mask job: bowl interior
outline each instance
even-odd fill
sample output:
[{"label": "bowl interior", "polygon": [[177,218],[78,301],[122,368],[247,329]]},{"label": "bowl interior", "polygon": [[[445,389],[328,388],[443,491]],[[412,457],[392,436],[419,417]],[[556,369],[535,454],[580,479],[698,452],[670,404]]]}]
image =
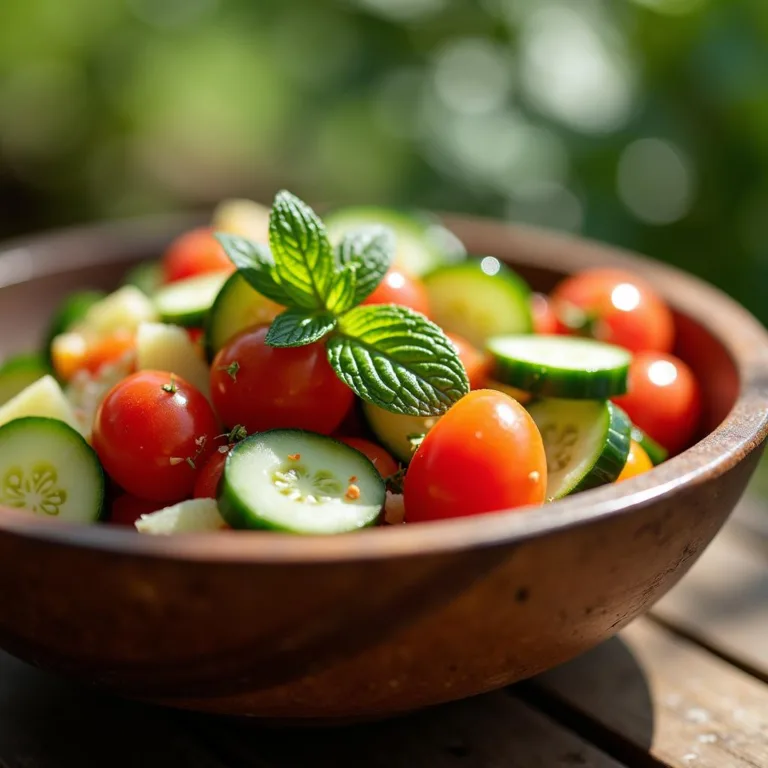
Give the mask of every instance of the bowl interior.
[{"label": "bowl interior", "polygon": [[[410,556],[519,541],[629,510],[640,509],[685,487],[724,473],[762,445],[768,432],[768,335],[750,314],[712,287],[656,262],[594,242],[488,221],[453,216],[446,221],[473,253],[496,256],[514,266],[535,290],[549,291],[562,276],[593,266],[623,267],[644,276],[670,304],[677,317],[677,353],[692,366],[702,386],[704,407],[699,436],[706,438],[688,451],[622,486],[607,486],[545,506],[534,515],[507,513],[443,521],[427,526],[397,526],[384,531],[363,531],[355,535],[353,546],[348,537],[300,537],[272,534],[267,542],[259,534],[221,533],[191,537],[138,537],[112,526],[54,526],[22,513],[3,515],[0,525],[26,537],[154,557],[218,561],[308,562]],[[177,233],[200,223],[198,219],[181,216],[122,222],[81,228],[13,243],[0,252],[0,356],[34,347],[42,335],[53,307],[70,291],[90,287],[115,288],[128,267],[140,260],[157,257]]]}]

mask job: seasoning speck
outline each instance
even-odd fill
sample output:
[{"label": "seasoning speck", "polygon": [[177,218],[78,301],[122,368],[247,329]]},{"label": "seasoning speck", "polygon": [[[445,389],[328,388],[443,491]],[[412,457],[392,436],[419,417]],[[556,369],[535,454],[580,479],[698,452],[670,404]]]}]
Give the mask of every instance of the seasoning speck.
[{"label": "seasoning speck", "polygon": [[350,484],[345,494],[346,498],[351,501],[359,499],[361,494],[360,490],[358,486],[354,484]]}]

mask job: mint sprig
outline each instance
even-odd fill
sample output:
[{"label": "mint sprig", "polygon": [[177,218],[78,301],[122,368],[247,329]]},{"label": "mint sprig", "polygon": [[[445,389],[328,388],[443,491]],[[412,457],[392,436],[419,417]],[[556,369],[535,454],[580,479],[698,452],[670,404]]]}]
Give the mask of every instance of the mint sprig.
[{"label": "mint sprig", "polygon": [[438,416],[470,390],[466,372],[451,342],[437,325],[413,310],[397,305],[359,305],[375,290],[392,264],[395,248],[394,233],[382,226],[363,227],[347,233],[334,251],[331,247],[324,224],[309,206],[287,191],[278,192],[270,217],[269,237],[270,248],[231,235],[217,234],[218,239],[244,278],[258,291],[287,309],[272,322],[265,343],[275,347],[296,347],[325,340],[329,363],[339,378],[362,399],[396,413],[423,416]]},{"label": "mint sprig", "polygon": [[320,340],[333,330],[337,322],[335,317],[332,313],[323,311],[315,312],[310,312],[300,309],[291,308],[286,310],[275,318],[268,331],[265,340],[268,345],[275,347],[293,347],[306,345]]},{"label": "mint sprig", "polygon": [[216,237],[233,263],[237,268],[241,276],[259,293],[277,303],[285,306],[291,303],[291,298],[282,285],[276,271],[275,264],[268,246],[253,242],[239,236],[222,233],[216,233]]},{"label": "mint sprig", "polygon": [[325,309],[329,292],[334,280],[334,274],[337,266],[324,224],[309,206],[287,191],[282,191],[277,194],[271,213],[269,227],[270,247],[274,256],[277,275],[294,306],[310,309]]},{"label": "mint sprig", "polygon": [[415,416],[439,416],[468,391],[466,372],[451,343],[439,327],[412,309],[395,305],[369,305],[355,308],[339,319],[339,331],[327,340],[328,358],[337,375],[362,399],[390,411]]}]

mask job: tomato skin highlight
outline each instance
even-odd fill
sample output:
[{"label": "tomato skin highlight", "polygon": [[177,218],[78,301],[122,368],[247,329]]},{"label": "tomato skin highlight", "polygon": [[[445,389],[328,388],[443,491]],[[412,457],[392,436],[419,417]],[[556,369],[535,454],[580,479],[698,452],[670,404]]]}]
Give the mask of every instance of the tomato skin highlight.
[{"label": "tomato skin highlight", "polygon": [[468,376],[471,390],[485,388],[492,364],[491,358],[473,345],[463,337],[452,333],[445,333],[453,344]]},{"label": "tomato skin highlight", "polygon": [[476,390],[465,396],[442,417],[424,439],[410,463],[404,480],[405,520],[411,523],[496,512],[529,505],[541,505],[545,500],[547,477],[546,458],[542,438],[533,420],[524,408],[511,397],[495,390]]},{"label": "tomato skin highlight", "polygon": [[422,282],[398,266],[393,266],[388,271],[381,282],[371,294],[361,303],[365,305],[382,304],[394,304],[408,307],[428,317],[430,316],[430,308],[428,294]]},{"label": "tomato skin highlight", "polygon": [[97,411],[92,438],[93,446],[107,473],[127,492],[140,498],[171,504],[191,497],[198,470],[215,448],[215,438],[220,430],[211,406],[201,393],[181,378],[161,371],[141,371],[125,378],[109,392]]},{"label": "tomato skin highlight", "polygon": [[674,341],[674,320],[671,311],[650,286],[635,275],[616,269],[590,269],[567,278],[556,287],[551,296],[552,305],[558,320],[559,332],[565,334],[580,333],[569,326],[568,318],[573,316],[574,309],[584,315],[584,320],[589,322],[589,327],[584,329],[588,334],[600,340],[621,346],[633,352],[652,351],[667,353],[671,351]]},{"label": "tomato skin highlight", "polygon": [[235,271],[235,267],[229,259],[220,243],[216,240],[210,228],[200,228],[184,233],[172,242],[162,258],[163,279],[167,283],[208,273],[219,272],[231,273]]},{"label": "tomato skin highlight", "polygon": [[354,400],[354,394],[336,375],[328,362],[325,346],[322,342],[294,348],[273,348],[265,343],[268,326],[257,326],[245,330],[228,342],[216,356],[211,369],[211,388],[213,404],[220,418],[227,427],[244,426],[249,434],[275,428],[299,428],[328,435],[334,432],[347,414]]},{"label": "tomato skin highlight", "polygon": [[143,515],[152,513],[159,510],[163,505],[160,503],[139,498],[130,494],[123,494],[113,501],[108,521],[112,524],[130,527],[134,526],[135,522]]},{"label": "tomato skin highlight", "polygon": [[542,335],[552,335],[557,334],[559,330],[559,326],[557,318],[549,298],[543,294],[534,292],[531,296],[531,309],[534,333]]},{"label": "tomato skin highlight", "polygon": [[224,452],[217,449],[205,464],[201,467],[194,485],[193,494],[193,498],[217,498],[219,482],[223,473],[229,451],[229,448]]},{"label": "tomato skin highlight", "polygon": [[686,448],[695,434],[701,414],[702,402],[700,387],[690,367],[676,356],[647,352],[635,355],[629,369],[628,393],[613,400],[626,411],[633,423],[673,454],[677,453]]},{"label": "tomato skin highlight", "polygon": [[383,478],[389,477],[398,471],[398,464],[394,459],[384,448],[373,442],[362,438],[350,437],[340,437],[337,439],[363,454],[372,462]]},{"label": "tomato skin highlight", "polygon": [[644,473],[653,468],[653,464],[648,455],[639,443],[633,440],[630,442],[630,449],[625,466],[621,473],[615,482],[621,482]]}]

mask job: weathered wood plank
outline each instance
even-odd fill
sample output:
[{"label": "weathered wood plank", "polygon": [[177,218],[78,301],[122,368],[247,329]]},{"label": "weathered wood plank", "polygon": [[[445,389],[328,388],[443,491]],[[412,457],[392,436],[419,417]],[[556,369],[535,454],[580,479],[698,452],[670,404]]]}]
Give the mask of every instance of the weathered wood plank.
[{"label": "weathered wood plank", "polygon": [[541,768],[620,768],[624,764],[614,760],[547,717],[532,709],[507,692],[497,692],[388,722],[328,730],[279,731],[201,720],[196,729],[224,761],[235,768],[362,768]]},{"label": "weathered wood plank", "polygon": [[221,763],[195,742],[176,722],[175,717],[162,710],[111,698],[60,680],[23,664],[0,652],[0,767],[10,768],[225,768]]},{"label": "weathered wood plank", "polygon": [[[621,753],[650,754],[652,759],[675,768],[763,768],[768,765],[768,686],[688,641],[645,619],[633,623],[616,638],[574,661],[538,678],[530,684],[532,694],[538,705],[552,708],[563,719],[598,734],[596,742],[618,744]],[[638,761],[638,765],[659,764]]]},{"label": "weathered wood plank", "polygon": [[[753,532],[747,533],[737,516],[719,535],[684,579],[655,606],[652,613],[668,625],[705,645],[721,655],[768,680],[768,539],[762,539]],[[768,533],[768,501],[759,504],[755,498],[746,501],[738,512],[743,515],[748,511],[757,520],[762,513]]]}]

